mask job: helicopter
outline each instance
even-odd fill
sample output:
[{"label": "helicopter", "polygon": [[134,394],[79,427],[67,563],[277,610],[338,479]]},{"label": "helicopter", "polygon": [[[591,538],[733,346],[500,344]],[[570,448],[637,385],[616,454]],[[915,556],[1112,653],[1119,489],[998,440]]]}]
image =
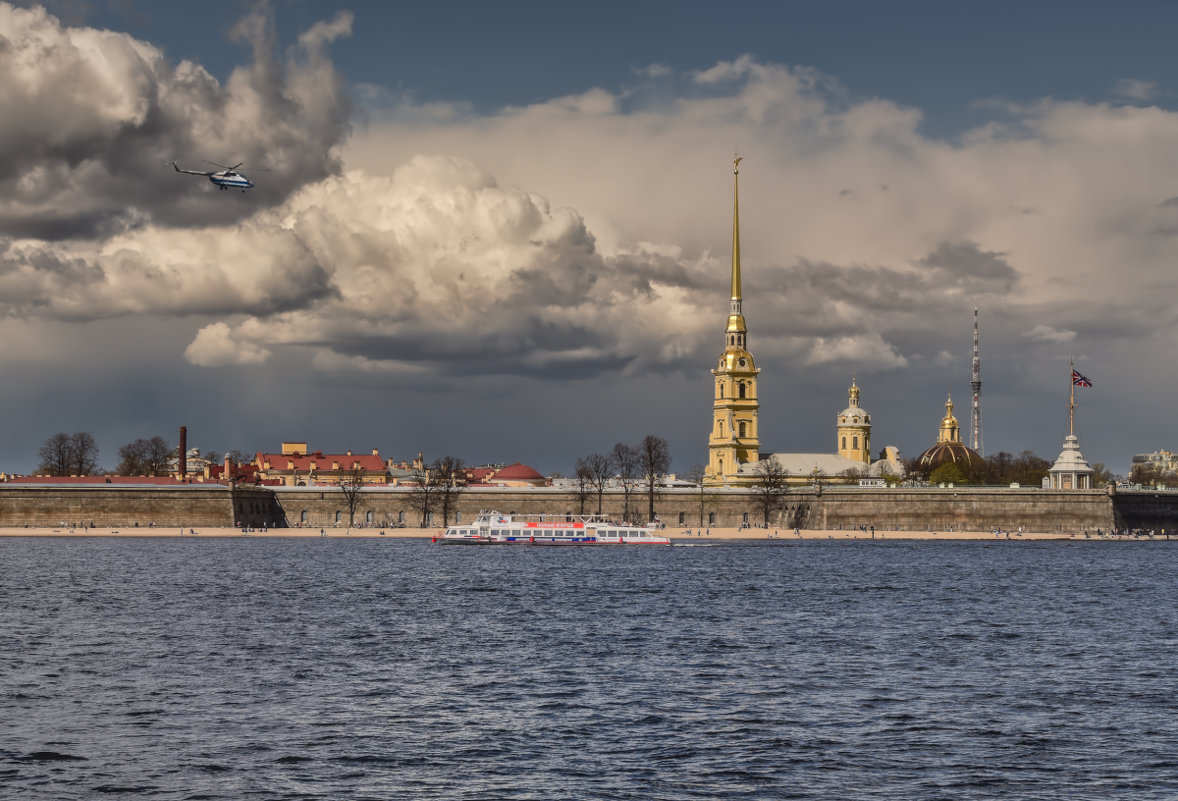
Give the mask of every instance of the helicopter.
[{"label": "helicopter", "polygon": [[232,189],[241,189],[243,193],[248,189],[253,188],[254,184],[245,176],[237,171],[245,162],[239,163],[231,167],[227,167],[210,161],[204,162],[222,168],[218,171],[194,171],[180,168],[175,160],[168,163],[179,173],[205,176],[222,190]]}]

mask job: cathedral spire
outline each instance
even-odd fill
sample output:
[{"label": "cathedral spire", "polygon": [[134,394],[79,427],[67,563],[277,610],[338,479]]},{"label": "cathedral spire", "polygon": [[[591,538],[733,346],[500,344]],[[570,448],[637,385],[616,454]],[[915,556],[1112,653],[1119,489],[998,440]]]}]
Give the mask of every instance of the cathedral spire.
[{"label": "cathedral spire", "polygon": [[731,298],[734,303],[734,312],[739,314],[739,303],[741,299],[740,260],[739,225],[739,202],[738,197],[739,165],[743,158],[735,154],[733,163],[734,173],[734,201],[733,224],[732,261],[732,279]]},{"label": "cathedral spire", "polygon": [[725,348],[713,370],[714,384],[712,429],[709,439],[709,463],[705,471],[704,484],[710,486],[728,486],[751,482],[754,474],[747,469],[742,473],[742,466],[759,461],[757,377],[759,372],[747,347],[747,327],[742,311],[739,234],[739,155],[733,155],[734,186],[732,260],[730,307],[725,330]]},{"label": "cathedral spire", "polygon": [[728,347],[734,347],[743,350],[746,346],[746,325],[742,310],[742,297],[740,267],[739,214],[739,167],[742,157],[735,155],[733,160],[734,182],[732,261],[730,311],[726,328],[726,342]]}]

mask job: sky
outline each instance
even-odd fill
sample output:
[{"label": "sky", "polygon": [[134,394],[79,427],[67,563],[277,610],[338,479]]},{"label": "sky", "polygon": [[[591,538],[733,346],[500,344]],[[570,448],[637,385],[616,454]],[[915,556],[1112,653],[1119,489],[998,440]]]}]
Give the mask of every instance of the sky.
[{"label": "sky", "polygon": [[[68,0],[40,5],[0,3],[0,415],[0,472],[33,472],[41,445],[55,432],[92,432],[110,469],[122,444],[187,428],[189,445],[205,450],[276,451],[288,439],[327,452],[378,450],[389,458],[456,456],[468,464],[524,462],[546,473],[571,474],[577,458],[653,434],[667,439],[677,472],[707,461],[713,363],[723,349],[730,267],[733,153],[740,152],[741,260],[749,347],[759,366],[761,452],[834,452],[836,419],[854,377],[873,422],[872,442],[914,457],[934,443],[949,396],[968,439],[973,307],[980,313],[983,451],[1057,457],[1067,432],[1071,363],[1094,384],[1077,390],[1076,428],[1085,457],[1124,475],[1134,454],[1176,447],[1172,407],[1178,250],[1178,88],[1170,33],[1178,27],[1177,2],[675,2],[213,2],[185,4]],[[172,159],[188,170],[239,162],[256,187],[243,195],[169,168]]]}]

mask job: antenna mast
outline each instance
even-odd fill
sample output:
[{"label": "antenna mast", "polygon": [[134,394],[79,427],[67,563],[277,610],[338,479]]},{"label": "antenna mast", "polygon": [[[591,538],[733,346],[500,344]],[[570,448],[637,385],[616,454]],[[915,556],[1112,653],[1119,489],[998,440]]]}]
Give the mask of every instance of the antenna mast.
[{"label": "antenna mast", "polygon": [[972,397],[971,431],[972,435],[972,449],[984,457],[983,445],[980,400],[981,387],[978,324],[978,309],[976,304],[974,309],[973,332],[972,377],[971,383]]}]

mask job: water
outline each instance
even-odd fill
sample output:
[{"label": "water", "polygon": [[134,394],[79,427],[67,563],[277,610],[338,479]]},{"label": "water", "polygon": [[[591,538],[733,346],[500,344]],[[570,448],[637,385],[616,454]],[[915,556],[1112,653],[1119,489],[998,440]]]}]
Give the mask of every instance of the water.
[{"label": "water", "polygon": [[1172,578],[1178,543],[788,541],[645,549],[462,548],[417,540],[2,539],[0,548],[0,797],[27,799],[137,798],[152,799],[1170,799],[1178,797],[1178,619]]}]

